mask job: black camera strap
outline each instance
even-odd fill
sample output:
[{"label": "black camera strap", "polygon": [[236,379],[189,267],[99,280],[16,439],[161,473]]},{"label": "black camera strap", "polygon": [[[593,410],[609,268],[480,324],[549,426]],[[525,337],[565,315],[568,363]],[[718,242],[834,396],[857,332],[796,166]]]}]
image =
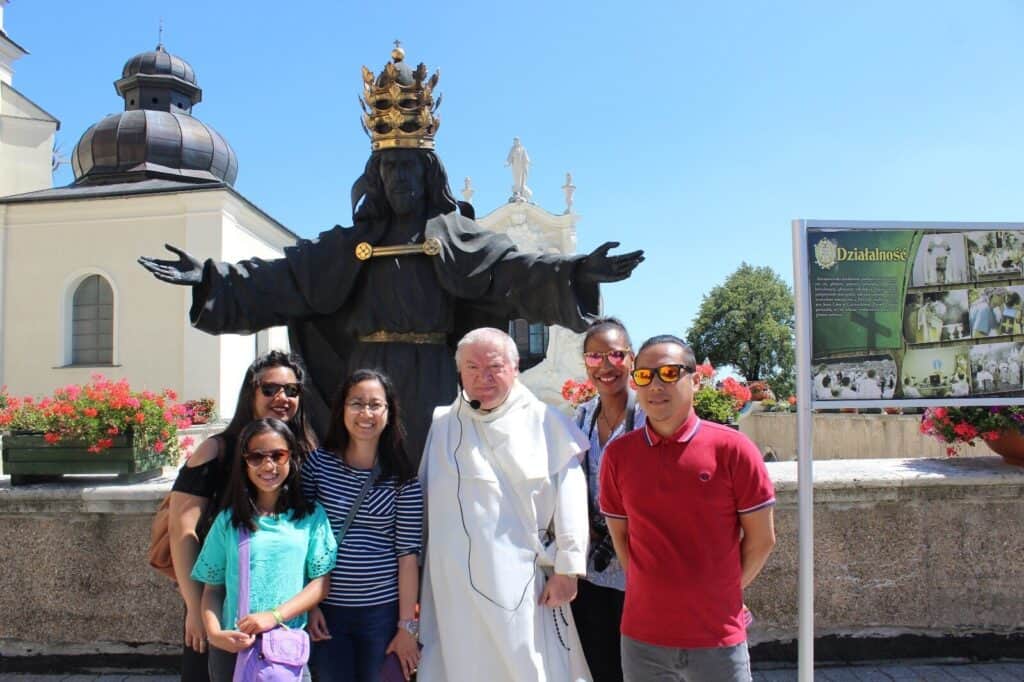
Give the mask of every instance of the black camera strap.
[{"label": "black camera strap", "polygon": [[[597,542],[591,543],[591,553],[608,534],[607,527],[603,524],[596,524],[595,519],[600,518],[600,512],[596,507],[592,496],[589,491],[590,479],[590,451],[588,450],[583,459],[582,463],[588,486],[588,510],[591,532],[599,538]],[[629,433],[635,428],[636,406],[636,400],[634,391],[628,391],[625,415],[625,426],[624,433]],[[592,416],[588,433],[588,440],[592,442],[594,429],[601,411],[602,404],[599,398]],[[577,426],[583,431],[586,414],[582,409],[577,419]]]}]

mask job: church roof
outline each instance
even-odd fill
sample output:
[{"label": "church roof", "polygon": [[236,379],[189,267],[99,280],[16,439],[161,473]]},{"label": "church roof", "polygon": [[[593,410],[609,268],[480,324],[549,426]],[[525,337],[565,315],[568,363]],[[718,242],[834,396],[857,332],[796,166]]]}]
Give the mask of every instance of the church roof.
[{"label": "church roof", "polygon": [[76,185],[119,185],[149,178],[159,178],[196,183],[221,182],[232,185],[237,177],[238,165],[236,154],[225,139],[212,128],[191,115],[192,106],[201,101],[202,91],[198,86],[194,70],[185,60],[167,52],[161,44],[155,50],[139,53],[125,63],[121,78],[114,82],[116,90],[124,99],[125,112],[108,116],[89,128],[80,139],[71,156]]},{"label": "church roof", "polygon": [[122,78],[128,78],[137,74],[170,76],[178,78],[195,86],[197,82],[194,70],[188,62],[181,58],[166,51],[163,45],[159,44],[154,50],[142,52],[129,59],[125,64],[122,71]]},{"label": "church roof", "polygon": [[2,39],[11,45],[19,51],[24,55],[28,55],[30,53],[24,47],[20,45],[15,41],[5,32],[3,28],[0,28],[0,39]]},{"label": "church roof", "polygon": [[[50,121],[56,124],[56,129],[60,130],[60,121],[55,117],[26,96],[13,86],[6,83],[0,82],[0,97],[6,102],[10,102],[13,106],[10,108],[18,112],[14,117],[24,118],[26,117],[41,120]],[[4,110],[9,110],[5,105]]]},{"label": "church roof", "polygon": [[39,190],[21,194],[0,197],[0,205],[9,205],[78,200],[88,200],[119,197],[205,191],[224,190],[243,202],[265,218],[284,233],[297,241],[300,237],[250,201],[230,185],[222,181],[202,183],[160,178],[142,178],[117,183],[86,185],[77,185]]}]

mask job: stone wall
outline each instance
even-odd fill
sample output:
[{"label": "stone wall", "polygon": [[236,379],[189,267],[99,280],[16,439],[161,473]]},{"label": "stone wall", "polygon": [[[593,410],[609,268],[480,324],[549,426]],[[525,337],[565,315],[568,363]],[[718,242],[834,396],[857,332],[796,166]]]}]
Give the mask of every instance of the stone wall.
[{"label": "stone wall", "polygon": [[129,486],[106,483],[67,483],[11,488],[7,476],[0,485],[0,526],[3,530],[3,550],[0,554],[0,574],[4,588],[0,592],[0,611],[10,615],[0,620],[0,656],[64,653],[167,653],[180,637],[183,605],[172,582],[149,567],[145,559],[153,513],[172,483],[172,468],[165,477]]},{"label": "stone wall", "polygon": [[[919,433],[920,415],[856,414],[828,414],[813,414],[813,452],[815,460],[923,457],[946,457],[946,446],[932,437]],[[797,455],[796,413],[783,413],[754,412],[741,416],[739,423],[740,430],[751,438],[764,453],[769,447],[780,461],[795,460]],[[962,456],[991,455],[991,451],[984,444],[980,443],[974,447],[962,447]]]},{"label": "stone wall", "polygon": [[[815,549],[815,636],[880,637],[915,635],[946,638],[980,634],[1024,634],[1024,469],[1004,464],[999,457],[834,461],[815,463],[814,545]],[[796,462],[781,462],[768,464],[777,492],[776,523],[777,545],[763,572],[749,589],[745,599],[756,616],[751,642],[778,642],[797,638],[798,515]],[[948,655],[942,649],[931,655]]]},{"label": "stone wall", "polygon": [[[992,456],[974,458],[835,461],[815,463],[816,626],[818,636],[892,637],[903,633],[948,638],[974,634],[1024,634],[1024,469],[1008,466]],[[174,653],[181,629],[182,605],[171,582],[145,565],[151,515],[173,480],[169,476],[130,486],[90,482],[12,488],[0,478],[0,523],[4,540],[0,561],[0,613],[0,656],[140,653],[150,655]],[[777,548],[746,597],[756,617],[752,643],[789,642],[797,637],[797,509],[796,462],[768,464],[777,488]]]}]

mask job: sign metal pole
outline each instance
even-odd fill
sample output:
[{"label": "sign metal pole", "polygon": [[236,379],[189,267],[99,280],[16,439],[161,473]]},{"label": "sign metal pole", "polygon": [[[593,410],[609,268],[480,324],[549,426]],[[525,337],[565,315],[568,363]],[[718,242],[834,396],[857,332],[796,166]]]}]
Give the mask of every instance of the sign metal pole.
[{"label": "sign metal pole", "polygon": [[794,220],[792,224],[795,296],[797,421],[798,491],[798,682],[814,682],[814,604],[813,509],[813,426],[810,360],[810,307],[807,266],[808,261],[806,221]]}]

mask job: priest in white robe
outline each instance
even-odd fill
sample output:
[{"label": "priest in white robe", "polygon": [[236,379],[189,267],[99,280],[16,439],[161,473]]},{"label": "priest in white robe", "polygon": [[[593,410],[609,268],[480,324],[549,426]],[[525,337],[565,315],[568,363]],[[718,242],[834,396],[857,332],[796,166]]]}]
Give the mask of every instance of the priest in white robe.
[{"label": "priest in white robe", "polygon": [[420,476],[426,498],[427,535],[420,624],[423,652],[417,679],[421,682],[580,682],[591,680],[568,604],[575,597],[577,577],[585,574],[589,530],[585,478],[579,461],[588,447],[587,439],[570,419],[538,400],[518,379],[518,354],[513,339],[497,329],[483,328],[468,333],[457,346],[456,361],[463,390],[453,404],[436,409],[421,463]]}]

